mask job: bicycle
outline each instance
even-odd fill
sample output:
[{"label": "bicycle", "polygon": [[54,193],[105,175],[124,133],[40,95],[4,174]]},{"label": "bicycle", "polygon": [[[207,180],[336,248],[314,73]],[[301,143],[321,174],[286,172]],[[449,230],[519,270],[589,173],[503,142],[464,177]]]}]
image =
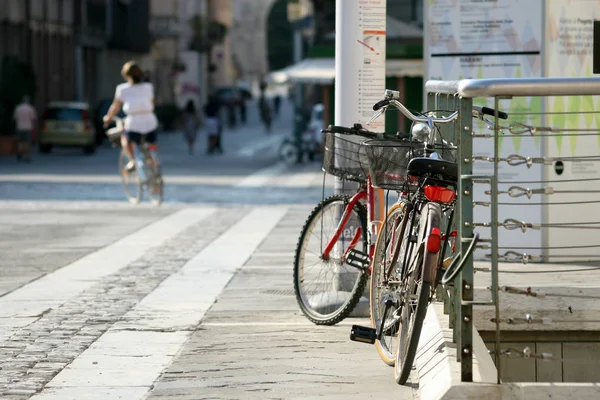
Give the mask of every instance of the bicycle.
[{"label": "bicycle", "polygon": [[[158,146],[155,144],[146,143],[142,135],[142,140],[140,144],[134,146],[134,154],[135,168],[131,169],[126,168],[130,160],[124,149],[121,150],[118,166],[124,192],[129,202],[133,204],[137,204],[142,200],[144,188],[146,188],[151,202],[155,205],[160,205],[163,200],[163,190],[164,184],[157,152]],[[114,118],[116,126],[107,130],[106,134],[113,146],[120,146],[120,138],[124,131],[124,120],[120,118]]]},{"label": "bicycle", "polygon": [[[352,127],[330,126],[322,132],[326,135],[323,162],[323,170],[342,179],[359,183],[359,189],[352,197],[337,194],[322,200],[309,215],[303,227],[296,248],[294,262],[294,291],[301,311],[312,322],[318,325],[334,325],[348,316],[356,307],[365,288],[378,231],[378,227],[374,221],[375,203],[375,190],[367,173],[366,156],[360,142],[350,138],[383,139],[385,134],[368,131],[358,123]],[[321,278],[327,279],[328,275],[332,278],[332,282],[320,282]],[[325,227],[326,222],[331,223],[331,227]],[[315,277],[315,282],[311,281],[311,277]]]},{"label": "bicycle", "polygon": [[[452,229],[458,182],[458,167],[456,163],[456,146],[442,139],[438,141],[439,128],[435,125],[454,121],[458,116],[457,111],[446,117],[434,117],[431,112],[422,117],[415,116],[398,101],[399,93],[386,90],[386,98],[373,107],[381,116],[390,104],[414,122],[411,132],[421,146],[418,152],[405,152],[398,145],[372,142],[365,143],[374,186],[403,193],[401,200],[388,211],[373,257],[370,301],[371,315],[371,327],[352,326],[350,339],[375,344],[384,363],[394,366],[394,376],[397,383],[404,384],[408,378],[413,364],[426,311],[439,283],[449,279],[441,275],[451,270],[457,271],[456,264],[463,264],[474,249],[475,237],[464,256],[443,257],[448,250],[450,238],[457,235]],[[473,113],[481,117],[483,114],[494,115],[495,111],[486,107],[474,107]],[[395,180],[377,179],[379,176],[394,176]],[[508,114],[497,112],[500,118],[506,119]],[[380,171],[393,171],[393,174],[381,175]],[[389,150],[394,147],[395,153]],[[398,158],[397,153],[404,155]]]}]

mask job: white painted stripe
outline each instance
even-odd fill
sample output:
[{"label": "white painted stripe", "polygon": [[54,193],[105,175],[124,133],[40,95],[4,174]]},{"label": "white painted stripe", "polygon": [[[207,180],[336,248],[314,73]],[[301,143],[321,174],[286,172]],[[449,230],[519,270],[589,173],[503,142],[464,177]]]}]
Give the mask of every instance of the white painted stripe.
[{"label": "white painted stripe", "polygon": [[[0,183],[20,183],[24,182],[61,183],[80,183],[89,184],[98,183],[121,184],[121,178],[117,175],[57,175],[35,174],[19,174],[7,175],[0,175]],[[221,175],[217,176],[201,175],[189,176],[170,174],[165,178],[167,184],[195,185],[200,184],[211,184],[225,186],[233,185],[239,181],[239,176],[225,176]]]},{"label": "white painted stripe", "polygon": [[[92,388],[101,387],[105,390],[111,390],[111,398],[121,398],[131,400],[142,399],[161,372],[169,363],[192,333],[191,329],[198,325],[206,312],[232,277],[286,213],[287,208],[259,208],[254,210],[185,264],[181,270],[167,279],[145,298],[118,323],[111,328],[71,364],[57,375],[40,394],[31,398],[37,400],[59,399],[64,400],[80,400]],[[132,386],[146,388],[144,392],[132,392]],[[162,329],[166,330],[189,329],[185,331],[165,332],[155,332]]]},{"label": "white painted stripe", "polygon": [[0,329],[0,337],[10,335],[13,330],[19,326],[19,319],[39,315],[49,309],[58,307],[105,277],[115,273],[119,270],[143,255],[152,248],[161,244],[170,238],[192,225],[214,213],[215,208],[194,209],[190,208],[177,212],[133,233],[106,247],[82,258],[37,280],[26,285],[19,289],[0,298],[0,318],[5,318]]},{"label": "white painted stripe", "polygon": [[282,173],[287,170],[287,166],[283,163],[278,163],[274,165],[261,170],[247,177],[238,184],[237,187],[258,187],[263,186],[270,180],[274,177]]},{"label": "white painted stripe", "polygon": [[275,149],[276,148],[278,149],[281,143],[284,139],[283,135],[274,134],[266,139],[255,143],[251,145],[246,146],[237,152],[238,156],[249,157],[253,157],[260,152],[266,151],[271,148]]},{"label": "white painted stripe", "polygon": [[287,177],[280,177],[273,185],[285,187],[310,187],[315,185],[315,181],[319,181],[317,186],[322,186],[322,177],[321,164],[316,162],[310,162],[303,165],[301,169],[297,171],[287,179]]},{"label": "white painted stripe", "polygon": [[[315,325],[307,320],[303,322],[286,321],[276,322],[236,322],[226,323],[228,322],[220,323],[203,323],[201,327],[235,327],[254,326],[258,327],[265,326],[265,327],[272,326],[304,326],[315,327]],[[337,326],[352,326],[363,320],[353,318],[349,321],[342,321],[335,325]],[[324,329],[332,329],[330,328],[324,327]],[[366,321],[368,319],[362,319]]]}]

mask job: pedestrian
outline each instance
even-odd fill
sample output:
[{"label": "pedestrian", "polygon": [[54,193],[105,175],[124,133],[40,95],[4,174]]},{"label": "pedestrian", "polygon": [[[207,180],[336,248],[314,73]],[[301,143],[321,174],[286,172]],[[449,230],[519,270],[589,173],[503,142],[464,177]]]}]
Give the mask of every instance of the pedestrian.
[{"label": "pedestrian", "polygon": [[210,95],[207,103],[204,107],[204,114],[205,116],[204,127],[207,133],[208,143],[207,153],[212,154],[216,151],[223,152],[220,141],[221,132],[220,109],[220,103],[215,95]]},{"label": "pedestrian", "polygon": [[281,103],[281,96],[278,94],[277,93],[274,97],[273,101],[274,107],[274,113],[275,117],[278,117],[280,109]]},{"label": "pedestrian", "polygon": [[270,133],[272,120],[271,109],[268,102],[265,98],[266,97],[261,97],[259,100],[259,110],[261,119],[265,126],[267,133]]},{"label": "pedestrian", "polygon": [[183,125],[184,135],[186,142],[188,146],[188,151],[191,156],[194,152],[194,147],[200,123],[198,114],[196,110],[195,103],[190,99],[186,104],[186,106],[183,115]]},{"label": "pedestrian", "polygon": [[17,153],[17,161],[31,162],[30,150],[32,138],[32,135],[37,118],[37,114],[35,108],[30,104],[30,100],[28,96],[24,96],[22,102],[14,109],[14,119],[16,124],[18,144]]},{"label": "pedestrian", "polygon": [[242,99],[241,97],[239,105],[240,109],[240,120],[242,125],[245,125],[247,121],[247,110],[245,98],[242,95]]},{"label": "pedestrian", "polygon": [[235,103],[228,103],[226,106],[228,120],[228,124],[230,129],[235,129],[237,125],[237,119],[235,109]]}]

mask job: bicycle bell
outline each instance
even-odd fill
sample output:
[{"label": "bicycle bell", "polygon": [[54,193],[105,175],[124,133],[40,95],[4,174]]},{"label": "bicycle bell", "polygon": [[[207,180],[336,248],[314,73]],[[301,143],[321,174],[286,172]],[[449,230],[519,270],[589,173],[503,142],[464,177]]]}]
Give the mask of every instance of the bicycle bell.
[{"label": "bicycle bell", "polygon": [[416,141],[423,142],[424,142],[428,141],[431,130],[429,126],[425,123],[421,122],[414,122],[411,128],[411,131],[412,139]]}]

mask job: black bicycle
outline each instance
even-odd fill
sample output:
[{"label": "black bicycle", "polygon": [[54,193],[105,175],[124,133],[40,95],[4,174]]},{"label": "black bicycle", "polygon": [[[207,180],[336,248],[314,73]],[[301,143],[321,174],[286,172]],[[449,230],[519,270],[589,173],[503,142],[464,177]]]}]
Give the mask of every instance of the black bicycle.
[{"label": "black bicycle", "polygon": [[[457,235],[452,229],[458,182],[458,167],[456,163],[457,147],[442,138],[437,124],[453,122],[459,115],[455,112],[446,117],[434,117],[434,113],[427,113],[423,116],[415,116],[397,101],[400,95],[392,91],[386,91],[386,98],[374,106],[380,116],[390,104],[414,122],[411,132],[414,141],[420,143],[421,147],[408,146],[397,143],[365,142],[374,186],[401,193],[400,200],[389,209],[375,248],[372,266],[371,289],[371,327],[352,326],[351,339],[362,342],[375,343],[383,361],[394,366],[395,381],[403,385],[410,375],[428,305],[434,296],[436,287],[443,280],[447,282],[450,278],[443,273],[454,275],[471,255],[477,238],[473,239],[464,256],[456,255],[452,258],[444,258],[452,237]],[[494,115],[496,110],[485,107],[473,107],[473,115],[482,118],[483,114]],[[498,112],[498,116],[504,119],[508,117],[507,113]],[[451,259],[453,264],[444,269]]]}]

